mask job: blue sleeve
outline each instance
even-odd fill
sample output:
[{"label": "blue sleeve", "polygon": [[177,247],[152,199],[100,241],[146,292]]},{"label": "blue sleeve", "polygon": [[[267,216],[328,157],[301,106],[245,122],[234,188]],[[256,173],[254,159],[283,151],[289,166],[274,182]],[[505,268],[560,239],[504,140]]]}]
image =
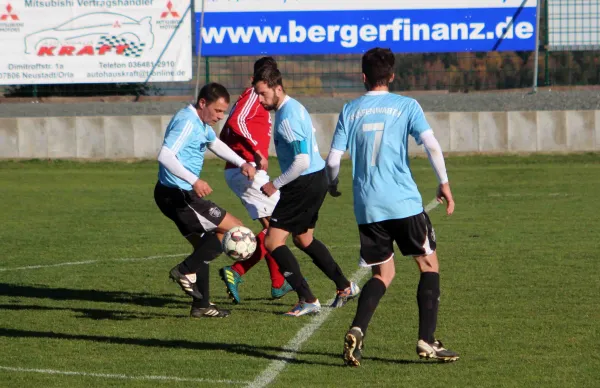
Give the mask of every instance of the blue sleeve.
[{"label": "blue sleeve", "polygon": [[173,153],[177,154],[180,149],[188,143],[193,127],[192,121],[187,120],[183,120],[174,118],[169,124],[166,131],[164,140],[163,145],[170,149]]},{"label": "blue sleeve", "polygon": [[207,142],[211,143],[215,141],[217,137],[215,131],[214,133],[214,129],[211,127],[209,125],[207,131],[206,136]]},{"label": "blue sleeve", "polygon": [[414,100],[410,107],[409,113],[408,126],[408,133],[415,138],[418,145],[422,144],[420,137],[421,133],[425,132],[431,128],[426,119],[423,111],[421,107],[418,102]]},{"label": "blue sleeve", "polygon": [[291,145],[294,155],[303,154],[308,154],[307,134],[306,134],[303,126],[303,122],[292,117],[285,118],[279,126],[278,131],[286,143]]},{"label": "blue sleeve", "polygon": [[344,115],[345,107],[342,111],[339,116],[338,122],[333,136],[331,148],[341,151],[346,151],[348,147],[348,138],[345,125]]}]

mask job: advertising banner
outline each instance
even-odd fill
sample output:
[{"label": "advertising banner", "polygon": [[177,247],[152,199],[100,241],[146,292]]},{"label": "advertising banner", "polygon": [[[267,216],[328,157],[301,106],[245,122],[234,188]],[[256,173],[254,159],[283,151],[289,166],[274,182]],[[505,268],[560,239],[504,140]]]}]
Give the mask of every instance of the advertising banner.
[{"label": "advertising banner", "polygon": [[[30,84],[113,83],[179,81],[191,80],[192,76],[191,12],[189,0],[0,0],[0,36],[3,54],[0,58],[0,85]],[[153,74],[147,79],[153,69]]]},{"label": "advertising banner", "polygon": [[195,0],[196,40],[202,37],[201,48],[203,56],[321,54],[350,54],[362,53],[375,46],[386,47],[397,53],[418,53],[510,51],[535,50],[536,0],[423,0],[419,1],[397,0]]}]

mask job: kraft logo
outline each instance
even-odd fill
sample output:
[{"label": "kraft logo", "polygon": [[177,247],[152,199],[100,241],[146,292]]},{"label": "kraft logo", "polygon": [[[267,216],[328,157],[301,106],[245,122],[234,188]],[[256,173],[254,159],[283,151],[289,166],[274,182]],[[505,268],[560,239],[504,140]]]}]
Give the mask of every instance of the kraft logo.
[{"label": "kraft logo", "polygon": [[20,19],[19,18],[17,14],[12,12],[13,10],[13,8],[9,2],[8,5],[6,7],[6,11],[7,13],[1,15],[0,20],[5,21],[9,19],[9,18],[14,21],[18,21]]},{"label": "kraft logo", "polygon": [[72,56],[95,55],[123,55],[129,57],[140,57],[148,49],[153,47],[154,39],[151,17],[145,17],[139,20],[120,14],[109,12],[94,12],[73,18],[52,28],[46,28],[32,33],[24,37],[25,53],[40,56]]},{"label": "kraft logo", "polygon": [[173,5],[171,1],[169,0],[166,6],[167,10],[161,13],[161,19],[169,18],[167,17],[170,15],[174,18],[179,18],[179,16],[178,12],[173,9]]}]

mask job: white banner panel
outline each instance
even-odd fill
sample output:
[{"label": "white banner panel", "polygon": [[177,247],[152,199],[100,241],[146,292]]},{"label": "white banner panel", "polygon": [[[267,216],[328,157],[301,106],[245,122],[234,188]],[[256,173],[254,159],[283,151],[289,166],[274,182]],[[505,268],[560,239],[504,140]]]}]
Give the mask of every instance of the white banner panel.
[{"label": "white banner panel", "polygon": [[0,59],[0,84],[8,85],[29,84],[108,83],[145,82],[187,81],[192,78],[191,10],[189,0],[0,0],[0,39],[3,53]]}]

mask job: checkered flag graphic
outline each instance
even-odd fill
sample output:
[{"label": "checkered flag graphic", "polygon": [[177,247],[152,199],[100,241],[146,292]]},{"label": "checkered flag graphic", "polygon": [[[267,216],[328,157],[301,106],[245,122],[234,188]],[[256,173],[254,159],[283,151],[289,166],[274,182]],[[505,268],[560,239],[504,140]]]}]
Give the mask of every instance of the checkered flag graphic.
[{"label": "checkered flag graphic", "polygon": [[114,36],[102,36],[99,40],[97,44],[97,49],[99,49],[105,45],[115,48],[120,45],[125,45],[129,46],[122,52],[127,57],[140,57],[142,54],[146,43],[138,42],[127,39]]}]

